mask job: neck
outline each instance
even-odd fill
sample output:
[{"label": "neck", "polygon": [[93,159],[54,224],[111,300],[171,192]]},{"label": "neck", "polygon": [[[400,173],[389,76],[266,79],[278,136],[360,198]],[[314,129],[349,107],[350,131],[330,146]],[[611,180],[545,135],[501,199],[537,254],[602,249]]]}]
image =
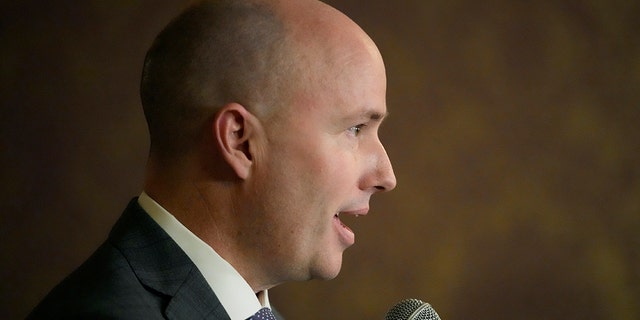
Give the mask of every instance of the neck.
[{"label": "neck", "polygon": [[223,203],[222,199],[215,199],[221,193],[213,191],[213,182],[211,188],[205,179],[197,179],[198,175],[182,168],[194,167],[187,165],[179,167],[160,166],[150,161],[147,167],[144,189],[146,193],[168,211],[197,236],[214,248],[216,244],[213,240],[213,235],[218,234],[217,229],[220,225],[220,215],[224,208],[215,207]]},{"label": "neck", "polygon": [[241,218],[242,213],[237,211],[242,209],[235,205],[242,192],[236,182],[206,178],[214,176],[192,171],[190,168],[199,168],[194,164],[190,164],[186,161],[178,168],[159,165],[150,160],[148,164],[144,190],[148,195],[169,212],[181,223],[199,238],[212,248],[238,271],[256,293],[264,290],[272,286],[262,284],[259,271],[254,270],[259,263],[248,253],[252,252],[243,246],[242,239],[238,239],[238,230],[246,230],[245,221]]}]

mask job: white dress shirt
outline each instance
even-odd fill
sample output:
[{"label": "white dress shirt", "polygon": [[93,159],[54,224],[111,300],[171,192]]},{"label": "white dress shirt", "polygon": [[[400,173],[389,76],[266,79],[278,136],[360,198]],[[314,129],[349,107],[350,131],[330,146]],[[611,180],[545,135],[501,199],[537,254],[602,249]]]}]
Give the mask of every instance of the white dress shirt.
[{"label": "white dress shirt", "polygon": [[140,205],[178,245],[187,255],[199,270],[217,297],[232,320],[240,319],[244,320],[250,317],[262,307],[270,307],[267,290],[262,291],[263,305],[249,285],[239,273],[211,247],[199,238],[188,229],[170,213],[151,198],[143,191],[138,200]]}]

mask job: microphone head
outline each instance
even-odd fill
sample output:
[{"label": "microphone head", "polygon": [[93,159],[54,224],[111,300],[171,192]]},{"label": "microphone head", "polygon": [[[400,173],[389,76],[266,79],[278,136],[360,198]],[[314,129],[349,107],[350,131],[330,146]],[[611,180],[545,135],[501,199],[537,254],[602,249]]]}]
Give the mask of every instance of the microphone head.
[{"label": "microphone head", "polygon": [[385,320],[440,320],[440,318],[433,308],[427,303],[417,299],[407,299],[400,302],[390,309],[386,315]]}]

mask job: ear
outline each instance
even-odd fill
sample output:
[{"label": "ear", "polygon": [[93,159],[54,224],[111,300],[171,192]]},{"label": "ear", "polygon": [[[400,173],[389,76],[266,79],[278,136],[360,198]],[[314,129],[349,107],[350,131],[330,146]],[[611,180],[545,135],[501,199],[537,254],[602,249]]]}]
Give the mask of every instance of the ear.
[{"label": "ear", "polygon": [[258,119],[241,105],[237,103],[230,103],[223,106],[218,112],[213,122],[213,134],[216,140],[218,149],[225,160],[228,164],[235,172],[238,177],[244,180],[249,176],[253,162],[253,158],[249,145],[251,140],[254,138],[257,131],[255,126],[259,123]]}]

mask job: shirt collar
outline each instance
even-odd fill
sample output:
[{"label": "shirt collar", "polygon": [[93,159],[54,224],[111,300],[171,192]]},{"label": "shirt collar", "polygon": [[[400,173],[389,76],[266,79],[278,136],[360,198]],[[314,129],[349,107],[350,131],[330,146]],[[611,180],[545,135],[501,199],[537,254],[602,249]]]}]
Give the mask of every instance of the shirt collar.
[{"label": "shirt collar", "polygon": [[187,255],[199,270],[224,307],[231,319],[246,319],[250,317],[262,307],[270,307],[268,296],[268,289],[262,292],[264,306],[260,301],[249,285],[239,273],[211,247],[195,235],[170,213],[145,193],[143,191],[138,199],[138,203],[152,218],[178,245]]}]

